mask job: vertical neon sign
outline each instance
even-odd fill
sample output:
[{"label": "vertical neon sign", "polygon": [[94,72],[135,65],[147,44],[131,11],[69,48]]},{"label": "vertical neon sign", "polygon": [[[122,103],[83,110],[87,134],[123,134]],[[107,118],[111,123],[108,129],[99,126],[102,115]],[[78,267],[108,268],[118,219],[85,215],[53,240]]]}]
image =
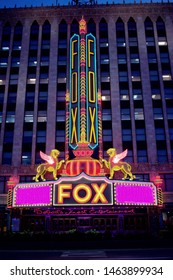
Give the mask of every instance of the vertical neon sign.
[{"label": "vertical neon sign", "polygon": [[79,85],[80,76],[79,78],[80,72],[80,57],[79,55],[80,51],[80,46],[79,35],[75,34],[71,37],[70,42],[70,93],[69,114],[69,144],[74,150],[77,146],[77,142],[79,141],[80,137],[79,125],[80,121],[80,83]]},{"label": "vertical neon sign", "polygon": [[96,62],[96,42],[95,37],[91,34],[87,34],[86,21],[82,18],[79,23],[79,29],[80,35],[75,34],[71,37],[70,42],[70,87],[69,110],[69,145],[73,150],[77,148],[79,142],[88,143],[91,149],[95,149],[98,145],[98,102],[97,85]]},{"label": "vertical neon sign", "polygon": [[98,144],[98,108],[97,101],[98,103],[97,88],[97,82],[96,61],[96,42],[95,37],[91,34],[87,34],[86,37],[86,78],[87,76],[86,82],[87,100],[86,104],[87,118],[87,141],[91,144],[89,145],[93,150]]}]

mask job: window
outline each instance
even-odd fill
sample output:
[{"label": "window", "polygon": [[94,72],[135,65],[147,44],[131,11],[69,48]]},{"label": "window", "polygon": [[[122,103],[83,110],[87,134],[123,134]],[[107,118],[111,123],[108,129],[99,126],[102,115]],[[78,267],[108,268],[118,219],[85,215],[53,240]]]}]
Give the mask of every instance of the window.
[{"label": "window", "polygon": [[112,130],[110,129],[103,129],[103,141],[112,141]]},{"label": "window", "polygon": [[118,53],[118,64],[126,64],[127,62],[126,53]]},{"label": "window", "polygon": [[125,47],[126,45],[125,41],[125,37],[120,38],[122,37],[118,38],[117,39],[117,46],[120,47]]},{"label": "window", "polygon": [[23,142],[26,143],[32,143],[32,133],[33,135],[32,130],[26,130],[25,132],[24,130],[23,138]]},{"label": "window", "polygon": [[160,141],[160,145],[159,146],[157,141],[157,147],[158,145],[157,150],[158,163],[159,162],[163,162],[163,163],[167,162],[167,151],[165,145],[166,147],[165,142]]},{"label": "window", "polygon": [[93,19],[91,19],[88,21],[87,28],[87,32],[90,33],[92,33],[95,37],[96,35],[96,25]]},{"label": "window", "polygon": [[165,190],[169,192],[169,191],[173,192],[173,173],[169,174],[159,174],[162,179],[163,179],[163,183],[165,186]]},{"label": "window", "polygon": [[165,140],[165,132],[164,128],[159,127],[161,128],[159,128],[157,127],[155,128],[156,140],[161,141],[161,140]]},{"label": "window", "polygon": [[167,118],[169,119],[173,119],[173,107],[169,107],[171,108],[167,107],[166,109],[167,113]]},{"label": "window", "polygon": [[160,59],[161,63],[169,63],[170,62],[169,57],[169,56],[168,52],[161,52],[160,55]]},{"label": "window", "polygon": [[57,130],[56,133],[56,143],[63,142],[65,142],[65,130]]},{"label": "window", "polygon": [[127,82],[128,80],[128,75],[127,71],[120,71],[119,74],[119,81],[122,82]]},{"label": "window", "polygon": [[129,128],[125,128],[123,129],[122,130],[122,140],[125,141],[132,141],[132,133],[131,128],[127,129]]},{"label": "window", "polygon": [[130,48],[132,46],[137,46],[138,44],[137,37],[130,37],[129,40],[129,44]]},{"label": "window", "polygon": [[5,150],[3,153],[2,164],[4,164],[11,165],[12,159],[12,151],[6,152]]},{"label": "window", "polygon": [[28,122],[33,122],[33,111],[29,112],[30,111],[26,111],[24,117],[24,122],[28,123],[26,122],[30,123]]},{"label": "window", "polygon": [[46,140],[46,131],[44,130],[38,130],[37,133],[37,143],[44,143]]},{"label": "window", "polygon": [[7,143],[12,143],[13,141],[13,131],[6,130],[4,134],[4,142]]},{"label": "window", "polygon": [[7,181],[9,180],[10,176],[0,176],[0,194],[4,194],[7,193],[8,189],[7,191]]},{"label": "window", "polygon": [[2,160],[2,164],[11,164],[12,160],[12,155],[13,139],[14,123],[6,123],[5,126],[4,138],[3,145],[3,151]]},{"label": "window", "polygon": [[157,63],[157,58],[156,53],[154,53],[148,52],[148,63]]},{"label": "window", "polygon": [[138,141],[142,141],[146,140],[146,137],[145,128],[137,128],[136,131],[136,140]]},{"label": "window", "polygon": [[155,46],[155,42],[154,37],[146,37],[146,45],[149,46]]},{"label": "window", "polygon": [[164,88],[165,96],[166,99],[173,99],[173,85],[170,85],[170,88],[169,85],[170,84],[164,84]]},{"label": "window", "polygon": [[163,113],[162,108],[153,108],[154,116],[155,121],[157,119],[163,119]]},{"label": "window", "polygon": [[166,37],[165,26],[164,22],[160,16],[157,20],[156,24],[158,37]]},{"label": "window", "polygon": [[65,120],[65,110],[57,110],[56,119],[57,122],[64,122]]},{"label": "window", "polygon": [[136,58],[138,63],[139,62],[139,58],[138,49],[136,48],[132,49],[131,50],[130,56],[131,60],[131,63],[136,63]]},{"label": "window", "polygon": [[136,179],[134,180],[144,181],[149,182],[150,181],[149,174],[134,174],[136,175]]},{"label": "window", "polygon": [[158,71],[149,71],[150,76],[150,80],[153,81],[158,81],[159,79]]},{"label": "window", "polygon": [[22,154],[22,158],[21,163],[24,165],[30,165],[31,163],[31,152],[23,152]]},{"label": "window", "polygon": [[49,67],[47,66],[41,66],[40,69],[40,79],[48,79],[49,75]]},{"label": "window", "polygon": [[71,25],[71,36],[76,33],[77,34],[79,34],[79,24],[77,20],[75,19],[74,19]]},{"label": "window", "polygon": [[47,111],[47,107],[48,93],[48,85],[46,84],[40,84],[39,87],[38,103],[38,111]]},{"label": "window", "polygon": [[33,181],[33,177],[34,175],[30,176],[20,176],[20,182],[24,182],[22,183],[27,182],[32,182]]},{"label": "window", "polygon": [[130,120],[131,119],[130,114],[130,109],[128,108],[122,108],[121,111],[121,119],[124,120]]},{"label": "window", "polygon": [[172,128],[170,123],[169,127],[169,131],[170,139],[173,140],[173,126]]},{"label": "window", "polygon": [[135,120],[143,120],[144,118],[144,113],[143,108],[135,108],[134,111],[135,116]]},{"label": "window", "polygon": [[108,42],[108,29],[107,24],[104,18],[103,17],[99,24],[99,31],[100,39],[100,43],[104,42]]},{"label": "window", "polygon": [[11,27],[9,23],[5,23],[7,24],[3,27],[2,38],[2,43],[1,47],[3,51],[7,51],[7,52],[9,51],[10,43],[11,31]]},{"label": "window", "polygon": [[137,149],[137,161],[140,162],[147,162],[147,151],[143,149]]},{"label": "window", "polygon": [[111,120],[112,119],[111,114],[111,109],[103,109],[102,112],[102,120],[105,120],[103,121],[107,120]]},{"label": "window", "polygon": [[[140,88],[133,88],[133,99],[136,100],[142,100],[142,89]],[[133,87],[135,85],[133,82]]]},{"label": "window", "polygon": [[7,112],[6,119],[6,123],[15,123],[15,112]]}]

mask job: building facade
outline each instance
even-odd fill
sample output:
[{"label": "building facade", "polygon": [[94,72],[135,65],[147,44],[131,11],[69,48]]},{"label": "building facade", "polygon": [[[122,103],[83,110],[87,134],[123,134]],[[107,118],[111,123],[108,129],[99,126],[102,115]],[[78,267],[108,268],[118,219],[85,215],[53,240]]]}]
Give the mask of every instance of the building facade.
[{"label": "building facade", "polygon": [[6,209],[6,196],[10,182],[30,182],[36,172],[36,168],[40,161],[40,150],[48,154],[56,147],[60,152],[60,159],[65,159],[68,148],[66,144],[67,122],[66,108],[67,102],[67,94],[70,90],[70,62],[70,39],[75,34],[79,34],[79,24],[82,14],[87,23],[87,32],[96,38],[96,51],[97,85],[101,94],[102,130],[100,145],[103,158],[107,157],[106,151],[113,146],[119,152],[128,149],[127,160],[131,165],[137,180],[151,181],[162,188],[164,197],[163,220],[168,226],[172,226],[173,180],[173,83],[172,79],[173,67],[173,39],[172,35],[173,25],[172,16],[173,4],[169,3],[152,4],[99,5],[95,4],[91,5],[28,8],[0,9],[0,130],[0,186],[1,230],[6,227],[8,213]]}]

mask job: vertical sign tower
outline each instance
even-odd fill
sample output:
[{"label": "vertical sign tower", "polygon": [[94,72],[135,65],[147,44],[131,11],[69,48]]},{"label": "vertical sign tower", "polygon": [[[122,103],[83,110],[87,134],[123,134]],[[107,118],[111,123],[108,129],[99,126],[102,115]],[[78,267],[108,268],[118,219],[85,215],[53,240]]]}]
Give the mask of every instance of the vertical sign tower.
[{"label": "vertical sign tower", "polygon": [[[96,41],[95,37],[91,34],[87,34],[87,30],[86,21],[82,18],[79,23],[79,35],[75,34],[71,37],[70,42],[70,76],[69,109],[69,119],[68,140],[69,148],[73,151],[79,148],[80,145],[89,147],[92,150],[98,150],[98,140],[100,139],[99,134],[100,136],[99,130],[101,125],[101,121],[99,121],[100,114],[98,113],[100,107],[98,101],[97,81],[96,62]],[[100,153],[97,152],[97,157],[100,157]]]}]

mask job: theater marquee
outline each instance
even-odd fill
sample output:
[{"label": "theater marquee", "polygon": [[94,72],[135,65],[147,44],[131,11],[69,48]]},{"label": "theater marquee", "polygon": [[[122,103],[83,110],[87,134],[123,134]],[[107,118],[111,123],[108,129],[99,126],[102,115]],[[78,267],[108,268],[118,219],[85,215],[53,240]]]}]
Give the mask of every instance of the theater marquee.
[{"label": "theater marquee", "polygon": [[8,204],[8,207],[18,207],[22,208],[31,207],[55,207],[64,206],[62,207],[71,206],[99,206],[114,205],[148,206],[158,206],[162,204],[159,190],[152,182],[143,182],[110,180],[104,176],[99,176],[95,177],[89,176],[82,172],[80,175],[73,177],[62,177],[56,181],[52,181],[33,183],[20,183],[15,186],[13,190],[12,199],[11,197],[12,205]]}]

